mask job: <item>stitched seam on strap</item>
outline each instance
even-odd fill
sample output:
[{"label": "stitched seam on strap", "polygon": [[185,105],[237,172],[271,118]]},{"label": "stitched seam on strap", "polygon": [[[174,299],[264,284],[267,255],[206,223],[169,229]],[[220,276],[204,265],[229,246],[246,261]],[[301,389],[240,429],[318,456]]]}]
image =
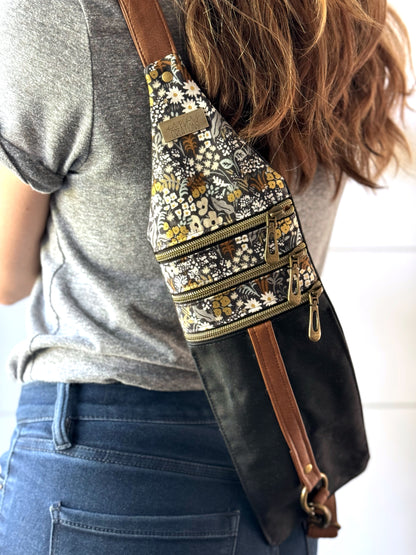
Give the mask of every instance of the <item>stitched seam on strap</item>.
[{"label": "stitched seam on strap", "polygon": [[[273,354],[280,370],[284,387],[289,401],[297,430],[308,454],[309,462],[316,466],[313,454],[311,451],[309,441],[305,434],[304,426],[302,421],[300,422],[301,418],[298,407],[293,398],[294,394],[289,382],[289,378],[287,376],[283,361],[276,351],[276,339],[274,334],[268,325],[267,331],[273,350]],[[297,449],[295,441],[290,436],[290,442],[293,446],[293,450],[297,461],[298,461],[299,469],[300,473],[303,478],[303,483],[308,486],[308,488],[312,489],[314,485],[309,478],[304,473],[301,458]]]},{"label": "stitched seam on strap", "polygon": [[171,37],[170,32],[167,26],[166,21],[163,15],[159,4],[157,0],[153,0],[154,4],[162,25],[166,33],[166,35],[168,39],[169,44],[172,50],[172,53],[176,53],[176,48],[173,42]]},{"label": "stitched seam on strap", "polygon": [[120,0],[120,4],[122,5],[124,14],[126,19],[128,20],[129,28],[135,39],[135,44],[143,63],[144,67],[148,66],[148,62],[145,56],[144,52],[142,48],[134,26],[132,22],[132,18],[131,18],[129,9],[126,4],[125,0]]},{"label": "stitched seam on strap", "polygon": [[[313,458],[311,456],[309,445],[309,440],[305,436],[303,425],[303,423],[299,422],[300,418],[299,410],[297,405],[293,399],[293,391],[286,377],[286,372],[281,357],[279,357],[275,347],[276,340],[269,327],[266,330],[270,338],[271,343],[273,347],[273,354],[280,370],[284,387],[287,394],[287,397],[290,404],[295,423],[297,427],[297,432],[299,433],[302,440],[305,445],[308,455],[311,460],[308,462],[312,462]],[[301,467],[302,475],[304,475],[301,459],[296,448],[295,443],[291,438],[291,443],[294,445],[295,453]]]},{"label": "stitched seam on strap", "polygon": [[[271,378],[272,374],[266,359],[260,346],[261,344],[259,333],[256,328],[250,328],[249,332],[253,334],[257,344],[256,354],[261,359],[260,366],[261,370],[264,371],[267,380],[266,387],[270,392],[270,399],[277,418],[282,422],[281,430],[289,446],[290,452],[299,477],[303,484],[307,486],[309,491],[312,490],[315,485],[303,471],[303,466],[298,452],[296,448],[296,443],[292,438],[292,434],[285,431],[289,429],[286,417],[275,400],[277,397],[273,381]],[[286,397],[288,398],[292,412],[295,417],[294,422],[296,427],[296,431],[300,436],[301,440],[305,445],[309,460],[317,470],[317,465],[310,447],[309,441],[303,428],[303,421],[299,422],[300,416],[298,407],[293,400],[293,395],[283,362],[279,356],[276,347],[277,340],[267,324],[261,324],[266,328],[270,344],[273,350],[273,357],[278,366],[280,373],[280,380],[284,385]]]},{"label": "stitched seam on strap", "polygon": [[[262,351],[259,350],[258,354],[262,361],[261,367],[264,371],[267,376],[267,389],[269,389],[271,393],[271,400],[272,404],[279,416],[283,424],[282,432],[287,442],[290,443],[290,449],[294,448],[294,443],[291,437],[291,434],[285,432],[288,427],[286,416],[275,401],[276,396],[276,391],[267,362],[267,360],[264,356]],[[279,359],[276,355],[274,348],[273,353],[274,358],[277,363],[279,368],[281,368],[281,364]],[[256,337],[257,343],[260,344],[260,340],[256,330],[253,331]],[[288,398],[292,409],[293,411],[293,406],[292,399]],[[294,452],[298,461],[300,461],[295,448]],[[287,384],[283,383],[287,393],[288,391]],[[269,330],[267,330],[269,337],[270,335]],[[296,421],[297,427],[299,423]]]}]

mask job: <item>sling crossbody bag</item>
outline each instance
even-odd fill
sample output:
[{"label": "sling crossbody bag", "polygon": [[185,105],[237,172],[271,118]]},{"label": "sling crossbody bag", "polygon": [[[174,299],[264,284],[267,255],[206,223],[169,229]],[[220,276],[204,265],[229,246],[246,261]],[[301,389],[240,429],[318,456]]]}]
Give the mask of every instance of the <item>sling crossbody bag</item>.
[{"label": "sling crossbody bag", "polygon": [[178,54],[157,0],[119,0],[120,6],[141,59],[148,88],[152,135],[153,176],[148,236],[175,304],[183,331],[197,365],[207,395],[244,489],[268,543],[281,544],[301,518],[308,519],[308,535],[334,537],[338,529],[333,492],[364,470],[369,459],[359,394],[352,364],[341,327],[309,254],[292,197],[283,177],[234,131],[194,82]]}]

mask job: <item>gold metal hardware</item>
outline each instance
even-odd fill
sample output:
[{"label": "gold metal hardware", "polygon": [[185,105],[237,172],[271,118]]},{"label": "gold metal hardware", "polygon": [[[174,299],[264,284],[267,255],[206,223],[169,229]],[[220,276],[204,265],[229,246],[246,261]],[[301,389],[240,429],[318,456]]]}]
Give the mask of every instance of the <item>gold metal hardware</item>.
[{"label": "gold metal hardware", "polygon": [[[265,223],[267,216],[267,212],[263,212],[252,217],[239,221],[208,234],[193,238],[180,245],[169,247],[155,254],[156,260],[160,263],[166,263],[187,255],[193,252],[223,241],[231,237],[236,236],[250,230],[260,226]],[[293,204],[291,199],[287,199],[278,205],[284,212],[285,217],[291,215],[294,211]]]},{"label": "gold metal hardware", "polygon": [[308,474],[313,471],[313,465],[309,463],[305,466],[304,471],[307,475]]},{"label": "gold metal hardware", "polygon": [[[247,316],[239,320],[219,327],[204,331],[184,334],[185,338],[188,342],[202,342],[211,340],[233,332],[234,332],[256,325],[273,317],[293,309],[293,305],[287,301],[278,305],[276,305],[258,313]],[[310,292],[307,292],[302,295],[300,304],[306,303]]]},{"label": "gold metal hardware", "polygon": [[[202,298],[209,297],[228,290],[248,281],[255,279],[270,272],[278,269],[284,266],[288,263],[290,255],[286,255],[273,264],[266,263],[256,266],[248,270],[243,271],[217,282],[207,285],[205,285],[196,289],[177,294],[173,294],[172,297],[175,303],[179,303],[194,302]],[[296,249],[302,248],[302,252],[306,253],[306,247],[305,243],[301,243]]]},{"label": "gold metal hardware", "polygon": [[199,131],[208,127],[209,125],[203,108],[199,108],[187,113],[163,121],[158,124],[165,143],[168,143],[182,137]]},{"label": "gold metal hardware", "polygon": [[323,287],[320,285],[316,287],[313,287],[309,294],[310,313],[309,314],[309,323],[308,336],[311,341],[316,342],[320,340],[321,336],[321,330],[319,310],[319,298],[323,291]]},{"label": "gold metal hardware", "polygon": [[163,81],[167,83],[171,81],[172,81],[173,77],[172,73],[168,71],[164,71],[161,76]]},{"label": "gold metal hardware", "polygon": [[[266,237],[264,255],[265,263],[273,264],[279,260],[278,235],[277,222],[291,214],[294,210],[293,206],[280,204],[274,207],[267,213],[266,224]],[[271,243],[274,247],[273,252],[270,249]]]},{"label": "gold metal hardware", "polygon": [[296,248],[291,254],[289,258],[289,281],[288,296],[288,300],[291,304],[296,306],[300,304],[301,295],[300,278],[300,260],[306,255]]},{"label": "gold metal hardware", "polygon": [[[318,503],[310,502],[308,499],[308,491],[306,486],[304,486],[301,493],[300,499],[300,503],[302,508],[308,515],[308,522],[312,523],[321,528],[328,528],[331,523],[332,518],[332,514],[329,508],[322,504]],[[321,488],[329,489],[329,484],[327,476],[321,472],[322,484]]]},{"label": "gold metal hardware", "polygon": [[332,514],[329,508],[324,505],[318,503],[314,503],[314,512],[309,516],[308,521],[311,524],[313,524],[323,529],[328,528],[331,523],[332,518]]},{"label": "gold metal hardware", "polygon": [[[278,215],[275,209],[273,209],[267,213],[266,224],[266,235],[264,257],[266,263],[271,264],[276,263],[279,259],[279,252],[277,231],[277,227]],[[274,252],[272,253],[270,249],[271,240],[274,247]],[[280,213],[281,209],[277,212]]]}]

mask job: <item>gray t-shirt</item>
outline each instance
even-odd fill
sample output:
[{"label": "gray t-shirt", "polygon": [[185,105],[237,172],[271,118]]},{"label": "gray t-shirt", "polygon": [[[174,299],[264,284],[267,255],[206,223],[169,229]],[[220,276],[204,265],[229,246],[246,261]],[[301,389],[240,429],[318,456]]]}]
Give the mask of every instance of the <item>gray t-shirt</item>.
[{"label": "gray t-shirt", "polygon": [[[147,88],[141,64],[116,0],[0,0],[0,162],[12,169],[27,183],[40,192],[52,193],[50,215],[42,247],[42,277],[38,279],[31,296],[28,336],[12,353],[9,366],[16,378],[25,382],[33,380],[107,383],[117,381],[150,389],[169,390],[201,389],[201,384],[180,328],[174,307],[146,237],[151,185],[151,146]],[[310,190],[295,199],[311,252],[318,269],[322,267],[338,202],[334,200],[334,184],[319,172]],[[179,52],[185,53],[172,0],[160,0]]]}]

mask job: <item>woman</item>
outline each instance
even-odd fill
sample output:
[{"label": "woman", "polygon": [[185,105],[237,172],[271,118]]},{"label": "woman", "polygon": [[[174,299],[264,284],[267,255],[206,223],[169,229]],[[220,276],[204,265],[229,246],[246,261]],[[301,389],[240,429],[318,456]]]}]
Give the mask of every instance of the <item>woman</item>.
[{"label": "woman", "polygon": [[[302,521],[279,547],[267,545],[242,490],[181,333],[171,301],[146,236],[151,178],[147,88],[136,52],[116,0],[101,2],[50,0],[40,3],[4,0],[0,20],[0,88],[1,174],[0,301],[7,304],[31,294],[29,336],[11,355],[10,368],[23,385],[10,451],[2,457],[0,543],[3,554],[73,553],[286,554],[316,553],[316,541],[306,537]],[[339,2],[183,0],[177,10],[172,0],[159,1],[179,51],[192,67],[197,80],[242,136],[250,140],[290,182],[316,266],[322,267],[344,177],[374,188],[375,179],[405,141],[391,114],[406,95],[402,48],[398,36],[405,31],[396,18],[386,19],[384,2]],[[317,221],[316,206],[325,217]]]}]

